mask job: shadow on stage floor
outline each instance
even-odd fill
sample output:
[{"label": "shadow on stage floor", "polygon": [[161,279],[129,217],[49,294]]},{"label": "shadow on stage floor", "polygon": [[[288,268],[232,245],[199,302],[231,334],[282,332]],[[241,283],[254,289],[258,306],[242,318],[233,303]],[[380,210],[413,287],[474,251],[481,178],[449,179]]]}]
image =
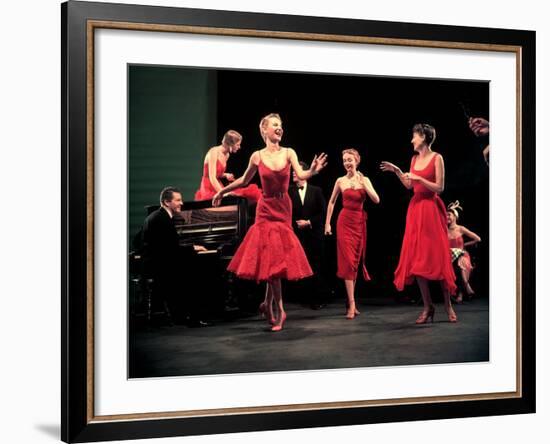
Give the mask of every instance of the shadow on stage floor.
[{"label": "shadow on stage floor", "polygon": [[296,304],[285,304],[288,317],[282,332],[272,333],[266,321],[256,314],[218,321],[213,326],[202,328],[190,328],[178,325],[143,328],[131,332],[129,378],[241,373],[409,365],[478,362],[489,361],[489,308],[487,299],[481,298],[455,307],[459,321],[455,324],[449,323],[442,304],[436,304],[434,324],[415,325],[414,321],[421,310],[420,306],[404,304],[385,305],[368,302],[360,306],[361,314],[353,320],[346,320],[343,303],[333,303],[320,310],[315,310]]}]

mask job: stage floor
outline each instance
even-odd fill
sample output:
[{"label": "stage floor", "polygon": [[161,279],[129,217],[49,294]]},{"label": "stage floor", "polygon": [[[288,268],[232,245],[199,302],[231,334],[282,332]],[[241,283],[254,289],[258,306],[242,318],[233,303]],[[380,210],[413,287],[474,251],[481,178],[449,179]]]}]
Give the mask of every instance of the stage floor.
[{"label": "stage floor", "polygon": [[264,319],[257,315],[216,322],[213,326],[202,328],[190,328],[180,325],[143,328],[132,333],[129,350],[130,354],[129,378],[305,370],[473,362],[489,361],[489,304],[485,297],[454,307],[459,321],[455,324],[449,323],[442,304],[436,304],[434,324],[416,325],[414,321],[423,307],[416,305],[399,304],[379,305],[368,301],[358,306],[362,313],[353,320],[345,319],[344,301],[335,302],[318,311],[296,304],[285,304],[287,320],[281,332],[273,333]]}]

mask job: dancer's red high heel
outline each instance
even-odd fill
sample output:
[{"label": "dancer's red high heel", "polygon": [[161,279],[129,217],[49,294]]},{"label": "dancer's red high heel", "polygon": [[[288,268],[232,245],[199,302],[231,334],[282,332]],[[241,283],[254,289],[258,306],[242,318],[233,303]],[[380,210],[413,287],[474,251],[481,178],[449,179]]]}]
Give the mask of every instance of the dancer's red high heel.
[{"label": "dancer's red high heel", "polygon": [[453,309],[451,307],[451,310],[447,312],[449,322],[454,323],[458,322],[457,321],[457,316]]},{"label": "dancer's red high heel", "polygon": [[286,313],[284,312],[282,312],[280,316],[280,318],[279,322],[272,326],[271,331],[274,332],[280,331],[283,329],[283,325],[286,319]]},{"label": "dancer's red high heel", "polygon": [[429,318],[433,324],[433,322],[435,311],[435,306],[431,305],[428,311],[423,311],[416,320],[416,324],[425,324],[428,322]]},{"label": "dancer's red high heel", "polygon": [[360,315],[360,311],[358,310],[356,306],[354,306],[353,311],[351,310],[348,303],[346,303],[346,309],[347,307],[346,314],[346,318],[348,319],[352,319],[356,316]]},{"label": "dancer's red high heel", "polygon": [[354,319],[359,313],[359,312],[355,306],[353,306],[353,308],[349,307],[346,314],[346,318],[350,320]]}]

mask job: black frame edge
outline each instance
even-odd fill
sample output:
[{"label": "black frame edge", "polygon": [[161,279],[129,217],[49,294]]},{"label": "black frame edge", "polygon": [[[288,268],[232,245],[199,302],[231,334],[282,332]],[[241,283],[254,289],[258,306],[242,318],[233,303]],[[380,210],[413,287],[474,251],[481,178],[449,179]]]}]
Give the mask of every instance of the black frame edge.
[{"label": "black frame edge", "polygon": [[67,222],[66,218],[68,206],[65,198],[67,190],[67,184],[65,172],[65,167],[67,159],[68,142],[67,139],[67,100],[68,96],[67,89],[67,3],[63,3],[60,10],[61,16],[61,109],[62,116],[61,121],[61,191],[62,195],[61,202],[61,303],[61,417],[61,440],[67,442],[68,438],[68,429],[69,415],[67,398],[68,392],[68,388],[66,385],[68,360],[66,344],[67,333],[67,289],[65,285],[67,276],[67,260],[66,253],[67,243],[66,239],[67,233]]},{"label": "black frame edge", "polygon": [[536,409],[536,148],[536,32],[525,32],[522,42],[522,148],[522,200],[521,204],[522,212],[522,300],[522,382],[523,392],[522,397],[530,413],[535,413]]},{"label": "black frame edge", "polygon": [[62,382],[62,425],[61,430],[62,440],[66,442],[76,442],[78,437],[87,426],[87,258],[86,225],[87,212],[86,203],[86,60],[86,23],[88,8],[84,8],[77,2],[70,1],[61,5],[62,15],[62,63],[64,90],[62,94],[62,109],[64,113],[62,117],[62,218],[62,318],[62,362],[64,378]]}]

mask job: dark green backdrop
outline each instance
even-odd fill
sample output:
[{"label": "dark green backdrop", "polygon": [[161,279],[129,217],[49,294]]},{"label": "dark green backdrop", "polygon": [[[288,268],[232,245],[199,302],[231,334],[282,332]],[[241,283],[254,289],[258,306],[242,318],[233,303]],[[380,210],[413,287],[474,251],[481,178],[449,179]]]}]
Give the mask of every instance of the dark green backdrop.
[{"label": "dark green backdrop", "polygon": [[203,158],[207,150],[216,143],[217,113],[217,73],[212,70],[169,68],[160,69],[156,66],[146,66],[130,65],[128,71],[129,80],[128,103],[129,114],[128,119],[128,199],[129,231],[130,241],[139,230],[146,215],[144,206],[157,203],[161,189],[166,186],[176,186],[182,190],[184,200],[192,200],[201,178]]}]

